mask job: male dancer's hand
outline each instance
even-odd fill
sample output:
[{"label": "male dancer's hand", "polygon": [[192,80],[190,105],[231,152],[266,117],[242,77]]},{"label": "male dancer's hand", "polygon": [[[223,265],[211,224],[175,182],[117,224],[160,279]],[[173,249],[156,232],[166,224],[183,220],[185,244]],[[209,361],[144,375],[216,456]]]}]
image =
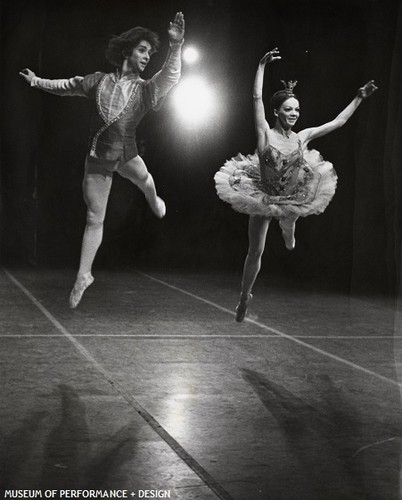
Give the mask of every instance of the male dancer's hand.
[{"label": "male dancer's hand", "polygon": [[374,80],[370,80],[370,81],[360,88],[358,90],[358,96],[364,99],[372,95],[372,94],[379,88],[375,85]]},{"label": "male dancer's hand", "polygon": [[36,76],[35,73],[27,68],[26,68],[19,72],[19,75],[23,77],[27,82],[29,84],[31,84],[32,79]]},{"label": "male dancer's hand", "polygon": [[169,38],[171,43],[180,43],[183,41],[185,30],[185,24],[184,17],[182,12],[177,12],[173,21],[169,25],[168,32]]}]

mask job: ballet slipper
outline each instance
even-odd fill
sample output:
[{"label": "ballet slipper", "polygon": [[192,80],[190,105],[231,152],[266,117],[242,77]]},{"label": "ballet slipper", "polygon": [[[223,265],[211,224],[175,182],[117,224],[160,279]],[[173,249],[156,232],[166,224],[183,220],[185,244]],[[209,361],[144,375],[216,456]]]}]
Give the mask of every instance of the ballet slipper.
[{"label": "ballet slipper", "polygon": [[246,315],[248,307],[253,297],[254,296],[250,293],[245,297],[241,296],[238,304],[236,308],[236,316],[235,318],[237,322],[242,322],[244,319]]},{"label": "ballet slipper", "polygon": [[94,279],[90,272],[85,274],[77,277],[77,278],[70,296],[69,302],[69,306],[73,309],[77,307],[80,302],[85,291],[94,281]]}]

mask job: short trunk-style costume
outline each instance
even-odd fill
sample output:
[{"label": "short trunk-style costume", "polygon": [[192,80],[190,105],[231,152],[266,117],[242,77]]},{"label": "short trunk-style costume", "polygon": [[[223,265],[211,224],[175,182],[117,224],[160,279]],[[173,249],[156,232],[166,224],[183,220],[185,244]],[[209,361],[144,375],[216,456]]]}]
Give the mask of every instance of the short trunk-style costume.
[{"label": "short trunk-style costume", "polygon": [[234,210],[253,216],[273,217],[278,218],[305,216],[323,212],[334,195],[337,182],[337,175],[331,163],[323,160],[319,152],[315,150],[303,149],[299,139],[298,148],[287,155],[269,144],[262,153],[244,156],[240,154],[229,160],[225,164],[215,175],[216,190],[221,199],[231,204]]},{"label": "short trunk-style costume", "polygon": [[36,77],[32,79],[31,86],[61,96],[79,96],[88,98],[93,100],[94,104],[91,120],[87,160],[94,162],[98,161],[103,164],[110,164],[112,169],[119,163],[125,163],[138,155],[136,140],[136,129],[140,121],[149,110],[158,110],[170,89],[179,81],[181,70],[181,43],[171,44],[165,63],[161,70],[154,75],[150,80],[144,80],[135,74],[130,74],[121,78],[115,73],[106,74],[101,72],[90,74],[84,77],[78,76],[68,79],[49,80]]}]

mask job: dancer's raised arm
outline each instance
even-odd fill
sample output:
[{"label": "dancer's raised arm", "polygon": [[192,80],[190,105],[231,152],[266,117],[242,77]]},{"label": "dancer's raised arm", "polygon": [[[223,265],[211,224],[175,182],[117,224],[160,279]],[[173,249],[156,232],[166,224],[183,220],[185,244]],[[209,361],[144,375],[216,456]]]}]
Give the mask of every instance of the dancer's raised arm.
[{"label": "dancer's raised arm", "polygon": [[177,12],[174,19],[169,25],[168,31],[170,46],[169,51],[162,69],[155,74],[151,80],[156,86],[154,100],[158,100],[160,98],[166,96],[171,88],[178,83],[181,75],[181,48],[184,41],[185,25],[184,17],[182,12]]},{"label": "dancer's raised arm", "polygon": [[325,135],[343,126],[349,119],[360,105],[363,100],[364,99],[372,95],[377,89],[373,79],[370,81],[360,88],[359,88],[356,96],[346,108],[333,120],[317,127],[313,127],[302,130],[299,134],[300,139],[305,145],[312,140]]},{"label": "dancer's raised arm", "polygon": [[265,54],[259,62],[255,77],[253,90],[254,112],[254,119],[257,138],[257,147],[259,151],[263,150],[266,146],[268,141],[267,132],[269,130],[269,126],[265,116],[265,111],[263,101],[262,99],[264,74],[265,70],[265,65],[281,58],[278,49],[276,48]]}]

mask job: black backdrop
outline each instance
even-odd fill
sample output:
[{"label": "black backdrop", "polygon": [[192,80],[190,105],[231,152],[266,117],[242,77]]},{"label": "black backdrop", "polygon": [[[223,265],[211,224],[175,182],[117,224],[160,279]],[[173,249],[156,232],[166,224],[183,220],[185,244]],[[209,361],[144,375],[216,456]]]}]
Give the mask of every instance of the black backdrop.
[{"label": "black backdrop", "polygon": [[85,216],[81,187],[89,117],[89,102],[80,98],[61,98],[30,89],[18,75],[19,70],[27,66],[43,77],[58,78],[110,70],[103,56],[108,37],[140,24],[160,33],[162,48],[153,58],[145,76],[149,76],[160,67],[167,50],[166,25],[177,9],[184,12],[187,24],[186,43],[197,45],[203,57],[195,67],[184,66],[183,74],[199,73],[206,77],[219,97],[219,111],[206,128],[186,129],[178,122],[170,98],[160,112],[146,116],[138,131],[141,152],[169,209],[166,218],[160,222],[150,214],[139,191],[126,181],[116,176],[109,204],[103,244],[95,262],[96,267],[147,266],[240,272],[247,247],[247,217],[236,213],[216,197],[212,175],[228,157],[255,151],[251,101],[253,77],[258,60],[268,49],[279,46],[283,60],[270,67],[264,90],[267,97],[280,87],[280,79],[297,79],[302,112],[297,129],[320,124],[333,118],[354,96],[358,87],[373,77],[379,88],[343,128],[311,144],[335,165],[340,180],[334,199],[323,215],[298,220],[296,250],[286,251],[275,223],[270,230],[263,271],[267,275],[291,276],[306,283],[329,283],[358,292],[392,293],[397,284],[399,271],[402,178],[401,169],[402,152],[401,93],[402,5],[396,0],[274,0],[239,2],[228,0],[185,1],[87,0],[65,2],[8,0],[2,3],[2,39],[1,248],[3,263],[77,267]]}]

